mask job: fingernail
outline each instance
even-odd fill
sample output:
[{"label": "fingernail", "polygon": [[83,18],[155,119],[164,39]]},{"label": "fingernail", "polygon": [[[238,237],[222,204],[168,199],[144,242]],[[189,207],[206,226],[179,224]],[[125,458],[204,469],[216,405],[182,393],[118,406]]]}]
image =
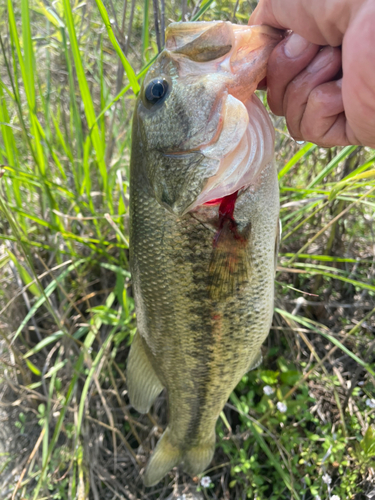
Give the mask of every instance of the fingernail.
[{"label": "fingernail", "polygon": [[289,37],[286,42],[284,48],[285,54],[290,58],[295,58],[301,55],[307,48],[311,44],[306,39],[296,33],[292,33]]},{"label": "fingernail", "polygon": [[331,59],[333,50],[333,48],[328,48],[323,49],[315,58],[311,64],[306,68],[310,72],[317,72],[323,68],[328,64]]}]

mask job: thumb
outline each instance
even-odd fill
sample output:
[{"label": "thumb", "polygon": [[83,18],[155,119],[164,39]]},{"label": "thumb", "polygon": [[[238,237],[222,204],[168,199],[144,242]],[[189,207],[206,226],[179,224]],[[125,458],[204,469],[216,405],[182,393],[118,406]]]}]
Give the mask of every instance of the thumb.
[{"label": "thumb", "polygon": [[251,15],[248,24],[251,25],[259,25],[264,24],[280,29],[284,29],[288,26],[283,26],[277,19],[274,14],[273,8],[273,4],[272,0],[261,0]]}]

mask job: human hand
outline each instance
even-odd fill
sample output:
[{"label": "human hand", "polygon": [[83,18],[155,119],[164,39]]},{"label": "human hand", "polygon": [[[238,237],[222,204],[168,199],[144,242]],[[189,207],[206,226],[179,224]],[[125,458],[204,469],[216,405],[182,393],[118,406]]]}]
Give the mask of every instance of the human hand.
[{"label": "human hand", "polygon": [[269,60],[267,74],[268,102],[272,111],[276,114],[285,116],[290,133],[297,140],[311,141],[323,147],[340,146],[355,144],[375,147],[375,0],[262,0],[249,19],[249,25],[266,24],[278,28],[294,31],[273,50]]}]

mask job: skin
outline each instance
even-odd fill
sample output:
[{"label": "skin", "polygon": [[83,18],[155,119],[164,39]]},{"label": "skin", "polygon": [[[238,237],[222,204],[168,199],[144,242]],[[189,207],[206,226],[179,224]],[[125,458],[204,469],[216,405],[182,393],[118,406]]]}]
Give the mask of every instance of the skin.
[{"label": "skin", "polygon": [[[135,106],[132,144],[130,200],[130,261],[137,315],[138,330],[131,347],[127,368],[127,382],[130,401],[139,412],[146,413],[164,387],[167,391],[169,423],[149,461],[144,477],[144,483],[149,486],[157,483],[173,467],[181,464],[184,470],[193,476],[203,471],[212,459],[215,446],[215,424],[230,394],[245,372],[255,367],[261,360],[260,347],[268,334],[273,313],[274,272],[277,249],[279,202],[277,174],[271,155],[255,179],[239,193],[230,219],[220,219],[219,204],[201,205],[189,210],[220,160],[206,157],[201,145],[221,143],[227,122],[222,120],[224,100],[240,93],[243,74],[219,70],[215,61],[204,61],[204,67],[185,61],[190,56],[202,60],[203,55],[221,53],[221,46],[206,45],[206,36],[184,49],[187,56],[168,50],[171,35],[167,30],[167,49],[162,52],[146,76]],[[254,80],[244,92],[243,99],[246,103],[265,72],[268,56],[276,42],[272,40],[261,42],[261,48],[250,56],[249,62]],[[166,78],[170,83],[168,97],[151,108],[145,100],[146,90],[156,78]],[[262,108],[269,125],[266,132],[271,138],[272,150],[273,126]],[[178,31],[191,26],[187,23],[177,25]],[[231,23],[218,26],[224,31]],[[184,73],[184,63],[191,72]],[[235,223],[235,231],[231,229],[231,222]],[[262,34],[253,37],[256,41]]]},{"label": "skin", "polygon": [[297,140],[311,141],[323,147],[340,146],[354,144],[375,147],[375,2],[370,0],[262,0],[249,19],[249,25],[266,24],[276,28],[290,30],[304,38],[306,48],[299,54],[289,58],[285,50],[291,35],[280,43],[274,50],[269,60],[267,74],[268,100],[271,109],[275,114],[286,117],[287,124],[291,134]]}]

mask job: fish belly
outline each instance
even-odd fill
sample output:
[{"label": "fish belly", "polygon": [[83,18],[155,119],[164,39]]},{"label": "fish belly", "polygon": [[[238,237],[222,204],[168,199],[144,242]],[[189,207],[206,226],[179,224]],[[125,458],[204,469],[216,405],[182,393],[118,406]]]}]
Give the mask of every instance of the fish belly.
[{"label": "fish belly", "polygon": [[145,482],[150,485],[159,481],[173,466],[182,463],[185,470],[192,475],[202,472],[212,458],[215,442],[215,423],[230,394],[245,372],[259,364],[261,345],[269,332],[273,311],[275,247],[279,207],[277,176],[274,165],[270,164],[263,171],[256,185],[239,196],[234,214],[239,229],[250,227],[246,253],[248,268],[247,279],[229,293],[215,295],[211,294],[212,278],[209,271],[214,249],[215,226],[210,219],[212,208],[207,208],[207,218],[204,208],[177,218],[157,203],[149,189],[134,176],[131,197],[131,265],[137,312],[138,332],[130,353],[127,374],[131,402],[139,411],[146,412],[163,388],[167,389],[169,409],[169,424],[147,466]]}]

